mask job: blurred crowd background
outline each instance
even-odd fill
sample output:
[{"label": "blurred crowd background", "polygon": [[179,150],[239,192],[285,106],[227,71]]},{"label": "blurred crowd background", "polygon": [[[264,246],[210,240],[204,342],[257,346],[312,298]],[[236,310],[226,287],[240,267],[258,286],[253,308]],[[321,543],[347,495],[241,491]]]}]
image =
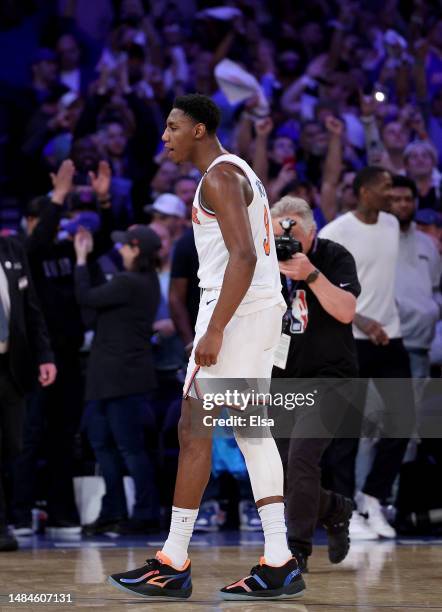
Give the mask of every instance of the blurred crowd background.
[{"label": "blurred crowd background", "polygon": [[[104,498],[100,522],[94,521],[86,535],[112,530],[122,535],[147,532],[167,523],[178,454],[177,428],[182,384],[198,306],[197,265],[191,230],[191,206],[200,175],[189,163],[178,167],[165,157],[161,136],[175,96],[196,91],[211,96],[223,112],[219,137],[224,147],[248,160],[265,185],[271,205],[287,194],[305,199],[313,210],[318,229],[357,205],[352,185],[356,171],[375,164],[413,181],[413,219],[433,244],[435,252],[442,254],[442,14],[439,0],[288,1],[236,0],[219,6],[216,1],[80,0],[0,0],[0,223],[2,235],[19,234],[27,247],[36,286],[60,372],[55,387],[38,391],[29,398],[24,454],[11,470],[11,521],[27,534],[33,508],[55,529],[75,530],[80,521],[71,476],[93,476],[105,469],[116,490]],[[152,387],[137,408],[142,441],[134,444],[131,429],[118,438],[119,420],[108,423],[108,439],[103,434],[103,424],[91,417],[91,406],[105,397],[93,393],[94,380],[84,383],[96,318],[88,317],[76,284],[74,239],[81,227],[94,234],[94,249],[88,265],[90,284],[112,279],[125,263],[110,238],[112,231],[125,229],[146,224],[162,239],[157,268],[160,291],[156,313],[152,318]],[[244,529],[260,529],[241,458],[225,440],[214,459],[214,479],[206,500],[216,502],[217,523],[208,518],[209,528],[240,522]],[[425,376],[441,377],[442,329],[433,313],[426,348],[432,369]],[[131,521],[121,501],[123,476],[130,473],[138,484],[137,503]]]}]

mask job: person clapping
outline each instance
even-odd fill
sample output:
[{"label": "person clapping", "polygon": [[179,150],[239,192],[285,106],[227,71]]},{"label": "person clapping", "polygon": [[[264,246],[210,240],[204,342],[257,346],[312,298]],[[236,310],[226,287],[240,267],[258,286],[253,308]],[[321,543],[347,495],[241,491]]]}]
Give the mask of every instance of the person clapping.
[{"label": "person clapping", "polygon": [[[155,256],[161,245],[159,237],[147,227],[135,226],[125,232],[113,232],[112,237],[123,259],[124,272],[117,274],[111,281],[92,288],[86,260],[93,249],[93,236],[82,228],[76,235],[74,243],[77,259],[75,274],[75,288],[77,300],[81,306],[93,309],[96,314],[95,335],[91,350],[86,379],[86,412],[84,421],[88,436],[105,480],[106,490],[98,520],[82,529],[87,536],[112,531],[120,534],[143,533],[159,526],[157,496],[153,468],[144,448],[143,428],[149,408],[148,394],[156,385],[150,342],[152,327],[159,304],[160,290],[155,267]],[[124,466],[134,480],[136,495],[132,519],[127,521],[127,510],[123,482]]]}]

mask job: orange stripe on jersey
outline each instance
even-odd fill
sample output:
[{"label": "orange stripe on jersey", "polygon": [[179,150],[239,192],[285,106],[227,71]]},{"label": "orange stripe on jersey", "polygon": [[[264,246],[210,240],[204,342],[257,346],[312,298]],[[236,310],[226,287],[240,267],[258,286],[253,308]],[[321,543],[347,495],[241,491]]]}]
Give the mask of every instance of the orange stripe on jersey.
[{"label": "orange stripe on jersey", "polygon": [[268,207],[264,206],[264,224],[266,233],[266,237],[263,242],[264,251],[267,257],[270,255],[270,237],[269,218],[267,208]]},{"label": "orange stripe on jersey", "polygon": [[200,224],[197,213],[198,213],[198,209],[194,206],[192,206],[192,222],[196,224]]}]

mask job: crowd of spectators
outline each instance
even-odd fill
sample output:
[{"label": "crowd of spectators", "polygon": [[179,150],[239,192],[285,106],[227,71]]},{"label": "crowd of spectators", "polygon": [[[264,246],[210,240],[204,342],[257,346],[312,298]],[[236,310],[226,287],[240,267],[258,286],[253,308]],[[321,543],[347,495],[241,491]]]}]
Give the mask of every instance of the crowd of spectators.
[{"label": "crowd of spectators", "polygon": [[[219,136],[224,147],[247,160],[265,185],[271,206],[287,194],[305,199],[312,209],[318,230],[357,206],[354,175],[368,164],[387,169],[411,199],[405,212],[397,201],[393,211],[405,232],[414,218],[432,266],[430,293],[425,299],[421,272],[410,270],[404,233],[401,239],[401,272],[397,298],[406,318],[405,344],[413,356],[417,375],[440,377],[442,361],[442,330],[438,306],[431,293],[440,289],[442,244],[442,22],[438,0],[345,0],[341,2],[314,0],[305,5],[287,0],[271,4],[268,0],[233,0],[220,6],[210,0],[98,0],[28,0],[18,3],[0,0],[0,41],[3,62],[0,71],[0,232],[23,236],[59,370],[59,383],[30,399],[24,454],[13,470],[12,521],[26,528],[37,493],[30,483],[44,433],[43,420],[48,421],[50,492],[58,489],[64,505],[48,498],[49,519],[55,527],[69,527],[78,523],[70,482],[64,488],[54,484],[75,473],[79,431],[89,430],[90,447],[81,446],[81,454],[106,466],[113,473],[120,506],[109,511],[89,532],[112,526],[121,533],[157,527],[160,516],[152,501],[169,506],[172,487],[154,481],[154,471],[141,448],[137,464],[119,466],[119,474],[145,469],[151,475],[150,490],[143,490],[145,507],[137,500],[141,524],[128,526],[119,478],[116,465],[127,454],[126,441],[115,438],[110,422],[108,436],[97,436],[99,415],[97,403],[110,395],[96,395],[97,381],[90,378],[93,368],[104,387],[112,386],[91,352],[88,365],[91,332],[103,342],[102,302],[91,297],[94,286],[128,269],[119,247],[112,244],[111,232],[149,224],[162,243],[156,263],[159,282],[156,313],[145,314],[152,319],[151,364],[143,389],[126,388],[124,394],[146,393],[144,423],[153,461],[173,477],[177,443],[176,428],[183,371],[191,348],[198,301],[197,264],[191,229],[191,208],[200,173],[189,164],[178,166],[166,158],[161,137],[174,97],[195,91],[211,96],[223,112]],[[94,236],[93,251],[81,279],[78,272],[78,233],[86,229]],[[88,370],[87,408],[83,415],[84,370]],[[422,367],[422,350],[430,360]]]}]

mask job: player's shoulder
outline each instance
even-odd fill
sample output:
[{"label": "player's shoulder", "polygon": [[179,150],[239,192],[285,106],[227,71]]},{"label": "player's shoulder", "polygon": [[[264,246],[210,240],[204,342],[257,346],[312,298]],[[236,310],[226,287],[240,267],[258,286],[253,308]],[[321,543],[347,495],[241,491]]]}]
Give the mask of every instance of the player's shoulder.
[{"label": "player's shoulder", "polygon": [[239,166],[228,161],[220,161],[208,171],[204,178],[202,185],[202,192],[205,199],[211,201],[214,197],[219,200],[223,200],[223,198],[228,192],[245,193],[246,189],[249,189],[250,181],[243,169]]},{"label": "player's shoulder", "polygon": [[204,183],[209,184],[221,181],[234,183],[242,181],[245,177],[244,169],[240,165],[228,160],[222,160],[215,165],[207,172]]}]

